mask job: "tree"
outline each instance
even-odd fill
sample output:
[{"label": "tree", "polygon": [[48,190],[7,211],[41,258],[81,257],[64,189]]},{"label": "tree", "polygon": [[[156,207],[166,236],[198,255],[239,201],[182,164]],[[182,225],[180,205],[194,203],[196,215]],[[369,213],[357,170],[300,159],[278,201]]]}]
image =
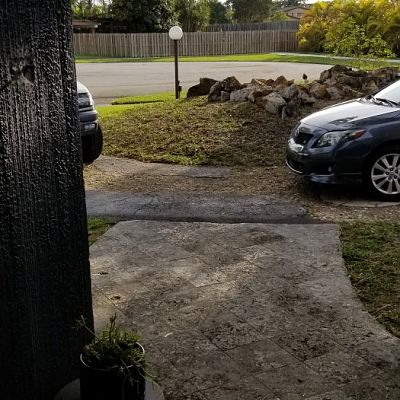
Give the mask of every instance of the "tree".
[{"label": "tree", "polygon": [[378,14],[368,19],[368,29],[374,33],[379,33],[389,45],[396,54],[400,54],[400,2],[396,1],[382,1],[382,0],[377,3]]},{"label": "tree", "polygon": [[[396,0],[334,0],[331,2],[319,2],[313,5],[311,9],[302,20],[299,32],[299,37],[300,45],[303,50],[316,51],[322,51],[325,47],[328,36],[335,37],[339,31],[346,31],[351,34],[346,24],[351,20],[358,34],[363,33],[368,40],[372,40],[377,46],[378,51],[379,43],[386,48],[400,52],[400,2]],[[363,51],[369,51],[368,48],[372,46],[372,41],[369,45],[365,46]],[[382,39],[385,43],[381,42]]]},{"label": "tree", "polygon": [[72,4],[73,16],[78,19],[82,19],[90,17],[92,15],[93,7],[93,2],[90,0],[72,0]]},{"label": "tree", "polygon": [[0,137],[0,346],[1,362],[0,396],[2,400],[52,400],[59,389],[78,375],[79,355],[86,340],[83,333],[73,328],[82,314],[93,327],[86,213],[82,171],[82,161],[75,74],[74,70],[72,40],[71,5],[70,0],[18,0],[4,0],[0,9]]},{"label": "tree", "polygon": [[272,21],[284,21],[289,20],[289,18],[286,13],[280,10],[276,11],[278,12],[274,12],[270,19]]},{"label": "tree", "polygon": [[332,9],[330,3],[324,2],[317,2],[312,7],[305,15],[301,21],[301,23],[298,34],[300,49],[308,51],[320,52],[324,51],[325,40],[329,25],[332,12]]},{"label": "tree", "polygon": [[221,24],[228,23],[232,22],[229,6],[226,5],[222,3],[218,0],[210,0],[208,1],[210,12],[210,16],[209,23],[212,24]]},{"label": "tree", "polygon": [[237,22],[241,23],[252,22],[262,22],[268,19],[270,15],[271,11],[272,4],[272,0],[229,0],[231,5],[234,13],[234,18]]},{"label": "tree", "polygon": [[210,17],[210,9],[209,4],[207,0],[175,0],[175,12],[179,23],[184,31],[188,32],[192,32],[199,31],[203,29],[208,25]]},{"label": "tree", "polygon": [[307,3],[306,0],[277,0],[279,1],[274,1],[274,6],[275,4],[276,8],[288,7],[297,6],[303,6]]},{"label": "tree", "polygon": [[125,24],[130,32],[166,32],[175,22],[175,18],[172,4],[170,0],[113,0],[110,9],[110,14],[115,20]]},{"label": "tree", "polygon": [[371,58],[389,57],[393,55],[386,42],[382,38],[380,34],[369,37],[366,33],[364,27],[360,26],[352,17],[350,17],[331,27],[326,36],[325,49],[330,52],[336,55],[349,56],[358,58],[364,55]]}]

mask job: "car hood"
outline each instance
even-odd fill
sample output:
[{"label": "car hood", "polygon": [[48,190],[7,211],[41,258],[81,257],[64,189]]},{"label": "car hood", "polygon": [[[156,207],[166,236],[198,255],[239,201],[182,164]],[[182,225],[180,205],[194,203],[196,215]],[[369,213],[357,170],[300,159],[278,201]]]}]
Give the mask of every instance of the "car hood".
[{"label": "car hood", "polygon": [[78,94],[85,93],[89,93],[89,92],[86,86],[81,83],[78,80],[77,83],[77,90]]},{"label": "car hood", "polygon": [[328,130],[342,130],[362,126],[367,123],[375,122],[396,116],[396,115],[400,114],[400,109],[389,106],[376,104],[366,99],[357,99],[338,104],[321,110],[303,119],[300,123]]}]

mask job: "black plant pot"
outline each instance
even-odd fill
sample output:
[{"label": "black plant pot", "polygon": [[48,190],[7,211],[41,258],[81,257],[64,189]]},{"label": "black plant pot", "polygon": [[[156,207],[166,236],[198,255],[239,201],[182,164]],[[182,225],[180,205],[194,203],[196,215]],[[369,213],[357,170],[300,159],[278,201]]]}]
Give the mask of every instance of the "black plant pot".
[{"label": "black plant pot", "polygon": [[91,367],[85,363],[81,353],[80,362],[81,360],[80,377],[80,386],[81,400],[145,400],[145,371],[134,370],[135,366],[127,367],[130,377],[132,377],[133,383],[117,368],[105,369],[100,369]]}]

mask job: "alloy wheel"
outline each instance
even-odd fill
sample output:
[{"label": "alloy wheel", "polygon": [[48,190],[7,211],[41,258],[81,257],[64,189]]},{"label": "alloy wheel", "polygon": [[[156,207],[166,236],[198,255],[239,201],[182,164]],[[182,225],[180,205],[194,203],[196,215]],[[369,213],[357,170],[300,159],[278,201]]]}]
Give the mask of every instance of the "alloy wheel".
[{"label": "alloy wheel", "polygon": [[400,194],[400,153],[390,153],[382,156],[374,163],[371,169],[371,181],[375,189],[384,194],[385,195],[396,195]]}]

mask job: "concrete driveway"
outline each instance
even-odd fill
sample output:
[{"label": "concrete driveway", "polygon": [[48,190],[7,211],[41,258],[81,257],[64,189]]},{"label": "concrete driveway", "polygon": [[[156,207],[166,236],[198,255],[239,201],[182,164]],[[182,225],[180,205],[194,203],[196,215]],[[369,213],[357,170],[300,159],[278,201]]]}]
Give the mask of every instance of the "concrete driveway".
[{"label": "concrete driveway", "polygon": [[[132,95],[169,91],[174,91],[174,68],[173,63],[156,62],[144,63],[89,63],[76,65],[78,80],[87,86],[98,104],[108,103],[113,98]],[[330,65],[308,64],[264,62],[182,62],[180,66],[180,79],[182,86],[186,89],[197,83],[200,77],[208,77],[216,79],[221,79],[234,75],[242,82],[247,82],[254,78],[275,78],[282,74],[291,79],[301,80],[304,72],[311,79],[319,78],[320,72],[331,67]]]}]

